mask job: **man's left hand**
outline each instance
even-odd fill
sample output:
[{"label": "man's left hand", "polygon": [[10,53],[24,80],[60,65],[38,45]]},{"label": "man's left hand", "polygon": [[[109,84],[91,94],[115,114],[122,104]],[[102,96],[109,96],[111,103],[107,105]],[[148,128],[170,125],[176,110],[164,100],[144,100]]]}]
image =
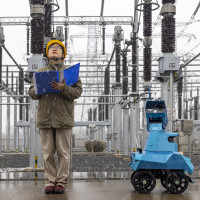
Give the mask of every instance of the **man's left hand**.
[{"label": "man's left hand", "polygon": [[54,89],[58,90],[62,90],[65,84],[65,79],[61,82],[63,83],[59,83],[55,81],[51,82],[50,86]]}]

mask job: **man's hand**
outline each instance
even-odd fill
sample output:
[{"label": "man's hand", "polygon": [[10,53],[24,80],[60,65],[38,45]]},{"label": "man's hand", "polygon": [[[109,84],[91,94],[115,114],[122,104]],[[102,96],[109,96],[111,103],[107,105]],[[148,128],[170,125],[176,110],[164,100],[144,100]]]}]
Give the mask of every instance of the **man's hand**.
[{"label": "man's hand", "polygon": [[50,86],[54,89],[58,90],[62,90],[65,84],[65,79],[61,82],[63,83],[59,83],[55,81],[51,82]]}]

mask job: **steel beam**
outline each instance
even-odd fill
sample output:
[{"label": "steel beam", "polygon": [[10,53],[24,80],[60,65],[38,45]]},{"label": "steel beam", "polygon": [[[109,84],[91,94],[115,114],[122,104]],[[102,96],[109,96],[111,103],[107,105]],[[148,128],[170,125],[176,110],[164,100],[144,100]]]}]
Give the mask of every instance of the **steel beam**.
[{"label": "steel beam", "polygon": [[[108,25],[132,25],[133,21],[133,20],[132,16],[101,16],[103,17],[97,16],[54,16],[52,20],[54,23],[54,25],[63,25],[67,23],[69,25],[103,25],[101,24]],[[0,17],[0,24],[3,26],[7,26],[12,25],[10,26],[17,25],[26,25],[30,23],[31,19],[31,17]]]},{"label": "steel beam", "polygon": [[109,121],[76,121],[75,124],[75,126],[87,126],[91,125],[102,126],[111,126],[111,122]]}]

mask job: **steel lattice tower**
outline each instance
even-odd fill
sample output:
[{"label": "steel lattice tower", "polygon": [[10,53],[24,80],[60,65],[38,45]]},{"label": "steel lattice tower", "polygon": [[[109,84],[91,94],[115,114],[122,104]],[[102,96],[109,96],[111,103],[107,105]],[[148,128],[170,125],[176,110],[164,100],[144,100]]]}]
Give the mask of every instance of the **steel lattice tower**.
[{"label": "steel lattice tower", "polygon": [[[86,72],[86,83],[85,88],[87,88],[87,90],[83,91],[83,95],[90,95],[99,94],[101,89],[97,88],[95,90],[92,88],[92,84],[98,86],[98,82],[103,80],[99,80],[98,76],[98,72],[93,72],[98,70],[98,64],[96,59],[98,54],[98,38],[100,38],[100,27],[96,25],[89,25],[88,28],[87,54],[87,58],[86,65],[87,63]],[[96,106],[95,107],[91,105],[87,105],[85,104],[91,102],[91,97],[84,97],[84,101],[83,99],[84,104],[82,109],[81,120],[89,120],[87,119],[88,113],[87,115],[89,109],[91,108],[95,110]],[[93,102],[96,102],[96,99],[93,99]]]}]

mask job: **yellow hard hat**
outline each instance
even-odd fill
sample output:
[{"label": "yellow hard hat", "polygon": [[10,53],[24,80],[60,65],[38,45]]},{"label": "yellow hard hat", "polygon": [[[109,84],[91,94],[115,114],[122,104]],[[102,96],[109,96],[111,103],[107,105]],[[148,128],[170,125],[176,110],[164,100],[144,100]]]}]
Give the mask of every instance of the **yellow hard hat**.
[{"label": "yellow hard hat", "polygon": [[63,47],[63,48],[64,53],[63,51],[64,55],[63,61],[65,59],[67,52],[66,54],[66,50],[65,46],[61,41],[57,40],[53,40],[49,41],[46,47],[46,54],[48,58],[48,53],[49,47],[53,44],[58,44]]}]

